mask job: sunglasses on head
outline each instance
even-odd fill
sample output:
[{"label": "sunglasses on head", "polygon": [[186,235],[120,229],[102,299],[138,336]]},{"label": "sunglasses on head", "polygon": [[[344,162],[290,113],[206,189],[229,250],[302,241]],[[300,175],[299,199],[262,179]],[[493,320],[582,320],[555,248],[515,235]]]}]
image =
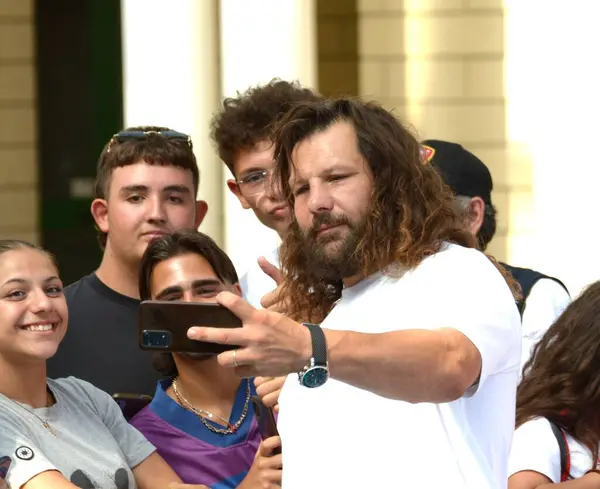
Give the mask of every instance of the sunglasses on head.
[{"label": "sunglasses on head", "polygon": [[191,136],[180,132],[169,130],[164,131],[122,131],[114,135],[111,139],[108,146],[107,152],[110,152],[110,148],[116,143],[121,143],[126,141],[139,140],[137,141],[146,140],[152,136],[160,136],[172,140],[178,140],[185,141],[189,146],[191,150],[193,147]]}]

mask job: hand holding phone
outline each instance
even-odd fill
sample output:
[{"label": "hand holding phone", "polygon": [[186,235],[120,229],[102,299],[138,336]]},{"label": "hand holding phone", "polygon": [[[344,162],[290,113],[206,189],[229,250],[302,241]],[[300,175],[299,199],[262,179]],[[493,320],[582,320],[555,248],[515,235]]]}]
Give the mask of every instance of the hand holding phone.
[{"label": "hand holding phone", "polygon": [[204,326],[222,328],[236,328],[243,326],[241,320],[226,308],[218,304],[176,301],[160,301],[148,300],[140,303],[138,329],[139,345],[141,349],[168,352],[186,352],[193,353],[218,354],[237,347],[233,345],[222,345],[211,343],[195,341],[188,338],[187,330],[194,326]]}]

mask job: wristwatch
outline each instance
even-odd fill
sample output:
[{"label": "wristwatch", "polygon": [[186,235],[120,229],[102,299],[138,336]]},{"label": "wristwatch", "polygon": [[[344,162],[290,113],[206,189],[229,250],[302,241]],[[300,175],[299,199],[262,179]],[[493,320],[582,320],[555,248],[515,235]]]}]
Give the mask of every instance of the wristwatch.
[{"label": "wristwatch", "polygon": [[325,335],[320,325],[309,323],[301,323],[308,328],[311,336],[312,350],[312,356],[309,363],[302,371],[298,373],[299,381],[301,385],[310,388],[314,388],[322,386],[329,379],[329,372],[327,358],[327,351]]}]

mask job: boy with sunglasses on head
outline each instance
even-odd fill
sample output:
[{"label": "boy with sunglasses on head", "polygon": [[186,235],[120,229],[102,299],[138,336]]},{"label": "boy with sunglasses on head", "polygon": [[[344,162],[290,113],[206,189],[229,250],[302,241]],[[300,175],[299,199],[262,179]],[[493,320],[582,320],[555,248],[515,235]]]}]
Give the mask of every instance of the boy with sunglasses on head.
[{"label": "boy with sunglasses on head", "polygon": [[[271,137],[275,121],[297,103],[321,100],[322,96],[307,88],[301,87],[299,83],[275,79],[264,85],[250,88],[235,98],[226,98],[223,102],[222,110],[214,116],[211,125],[211,136],[220,157],[234,177],[227,181],[229,190],[237,197],[244,209],[251,209],[262,224],[275,231],[282,238],[285,234],[291,221],[290,211],[279,190],[271,185],[271,174],[275,166]],[[278,249],[271,249],[266,252],[259,262],[252,266],[242,278],[240,282],[244,296],[249,303],[256,307],[260,307],[262,298],[276,287],[274,280],[278,275],[279,258]]]},{"label": "boy with sunglasses on head", "polygon": [[158,378],[149,356],[138,348],[137,325],[139,298],[138,279],[141,259],[150,241],[154,238],[180,230],[198,228],[207,211],[207,203],[196,198],[199,184],[199,172],[189,136],[164,127],[131,127],[115,135],[104,148],[98,161],[94,199],[90,208],[96,225],[103,256],[99,269],[65,288],[70,317],[70,329],[57,353],[48,364],[48,374],[51,378],[73,376],[86,380],[109,393],[131,393],[152,395]]}]

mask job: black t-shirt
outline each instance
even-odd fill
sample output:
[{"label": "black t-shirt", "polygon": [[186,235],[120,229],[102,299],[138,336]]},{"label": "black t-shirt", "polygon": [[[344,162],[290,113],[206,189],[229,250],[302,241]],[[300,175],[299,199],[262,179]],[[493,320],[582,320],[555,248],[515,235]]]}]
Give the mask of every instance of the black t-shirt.
[{"label": "black t-shirt", "polygon": [[72,376],[82,379],[111,394],[118,393],[154,394],[157,382],[162,376],[152,367],[152,353],[140,349],[138,345],[137,328],[139,300],[119,294],[100,281],[95,274],[90,274],[65,288],[69,314],[68,330],[55,356],[48,361],[48,377],[53,378]]}]

